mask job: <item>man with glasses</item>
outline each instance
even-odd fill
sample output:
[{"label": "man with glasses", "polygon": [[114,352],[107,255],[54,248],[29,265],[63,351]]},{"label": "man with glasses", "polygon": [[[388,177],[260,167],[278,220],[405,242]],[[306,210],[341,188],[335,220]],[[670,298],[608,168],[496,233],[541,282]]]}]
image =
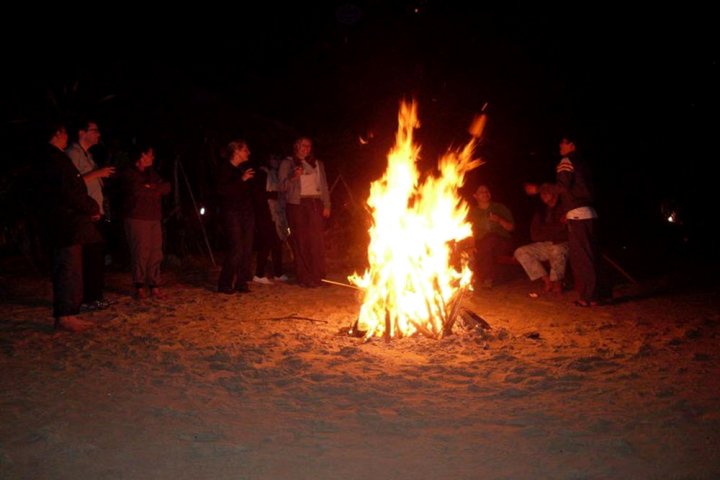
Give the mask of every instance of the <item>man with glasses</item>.
[{"label": "man with glasses", "polygon": [[[103,220],[106,213],[104,207],[103,179],[110,177],[115,173],[115,168],[110,166],[99,168],[95,161],[90,149],[99,143],[101,135],[97,124],[94,120],[84,119],[78,124],[77,135],[77,141],[68,148],[66,152],[79,172],[87,187],[88,193],[98,205]],[[94,310],[107,308],[109,304],[103,297],[105,258],[105,244],[103,236],[96,224],[89,224],[82,235],[83,249],[82,257],[83,263],[83,308],[87,310]]]}]

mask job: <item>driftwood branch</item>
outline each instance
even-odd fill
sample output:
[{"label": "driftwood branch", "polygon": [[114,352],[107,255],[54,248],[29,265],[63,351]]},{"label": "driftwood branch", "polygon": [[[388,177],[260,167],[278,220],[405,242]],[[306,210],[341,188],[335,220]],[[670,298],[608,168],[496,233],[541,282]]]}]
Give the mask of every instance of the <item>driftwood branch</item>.
[{"label": "driftwood branch", "polygon": [[327,324],[328,322],[324,320],[315,319],[307,317],[300,316],[294,315],[288,315],[288,316],[259,319],[260,320],[274,321],[295,320],[301,320],[318,323],[323,323]]}]

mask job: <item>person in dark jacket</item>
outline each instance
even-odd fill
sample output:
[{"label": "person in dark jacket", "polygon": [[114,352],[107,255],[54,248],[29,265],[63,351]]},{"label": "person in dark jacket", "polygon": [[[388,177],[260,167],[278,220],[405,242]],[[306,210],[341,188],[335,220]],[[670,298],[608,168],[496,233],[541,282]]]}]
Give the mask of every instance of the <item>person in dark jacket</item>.
[{"label": "person in dark jacket", "polygon": [[[599,279],[600,255],[596,231],[597,214],[593,205],[594,195],[589,166],[578,154],[574,137],[564,135],[559,143],[560,161],[556,167],[556,181],[555,185],[558,190],[568,227],[569,258],[579,297],[575,304],[582,307],[596,306],[602,300]],[[539,194],[539,188],[533,184],[525,184],[526,194]]]},{"label": "person in dark jacket", "polygon": [[146,285],[154,298],[163,298],[160,288],[160,266],[163,258],[162,243],[162,196],[170,193],[171,187],[170,183],[162,179],[153,168],[155,156],[153,147],[148,145],[140,145],[133,154],[134,165],[127,169],[122,176],[124,228],[130,251],[132,275],[137,299],[147,298]]},{"label": "person in dark jacket", "polygon": [[254,169],[248,166],[250,151],[245,140],[236,140],[229,143],[226,149],[226,159],[221,163],[218,174],[217,191],[219,200],[220,214],[227,246],[225,258],[218,282],[218,289],[219,293],[249,292],[248,282],[253,278],[251,269],[254,228],[254,217],[251,186],[250,181],[254,176]]},{"label": "person in dark jacket", "polygon": [[37,213],[44,232],[52,251],[53,315],[55,319],[55,327],[77,332],[90,328],[95,324],[77,317],[83,297],[83,263],[82,250],[85,239],[84,232],[95,227],[92,224],[100,219],[99,205],[89,195],[81,174],[64,151],[67,146],[68,136],[65,126],[59,123],[52,123],[49,130],[49,143],[45,154],[38,164],[36,199],[39,208]]},{"label": "person in dark jacket", "polygon": [[[544,207],[535,213],[531,222],[530,235],[533,243],[519,247],[514,251],[514,256],[524,269],[531,281],[542,279],[544,284],[544,291],[560,293],[562,289],[562,280],[564,279],[568,254],[567,229],[564,212],[559,203],[559,198],[556,187],[547,183],[539,186],[539,193]],[[543,265],[546,260],[551,268],[549,274]]]}]

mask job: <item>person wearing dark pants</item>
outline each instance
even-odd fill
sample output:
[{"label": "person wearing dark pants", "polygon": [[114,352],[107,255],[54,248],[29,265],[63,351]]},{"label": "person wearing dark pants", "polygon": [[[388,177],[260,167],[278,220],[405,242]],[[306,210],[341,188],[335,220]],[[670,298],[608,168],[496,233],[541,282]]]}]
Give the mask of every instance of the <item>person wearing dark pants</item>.
[{"label": "person wearing dark pants", "polygon": [[[264,284],[273,284],[271,278],[280,281],[288,277],[283,277],[283,267],[282,250],[284,237],[280,236],[284,234],[282,224],[278,225],[279,213],[284,219],[284,204],[282,212],[277,204],[279,196],[277,189],[277,160],[271,158],[266,164],[257,169],[253,181],[253,203],[255,218],[255,230],[254,243],[257,253],[255,275],[252,282]],[[270,274],[267,273],[268,257],[270,257],[272,264],[272,270]]]},{"label": "person wearing dark pants", "polygon": [[601,299],[598,266],[600,262],[600,255],[596,232],[596,218],[578,220],[568,219],[568,241],[570,262],[576,282],[575,287],[578,293],[579,300],[575,303],[579,306],[593,306]]},{"label": "person wearing dark pants", "polygon": [[78,315],[83,297],[83,287],[86,281],[83,276],[83,232],[94,227],[93,222],[97,222],[100,218],[98,205],[89,195],[79,172],[65,153],[68,137],[65,127],[60,123],[50,124],[48,152],[37,165],[35,200],[36,215],[52,250],[53,314],[55,320],[55,327],[77,332],[92,327],[93,323],[79,318]]},{"label": "person wearing dark pants", "polygon": [[294,156],[286,158],[280,165],[278,174],[280,191],[284,194],[290,231],[290,241],[293,249],[297,279],[300,286],[310,288],[321,286],[326,273],[325,264],[325,251],[323,225],[324,219],[330,216],[330,196],[323,162],[312,156],[312,141],[306,137],[301,137],[294,143]]},{"label": "person wearing dark pants", "polygon": [[104,298],[105,244],[103,233],[98,227],[102,224],[105,214],[104,180],[115,173],[115,168],[111,166],[98,167],[94,159],[90,149],[99,143],[101,136],[99,128],[95,121],[84,118],[77,124],[77,140],[66,151],[85,183],[87,188],[88,195],[94,199],[98,206],[101,216],[101,220],[95,224],[86,226],[83,231],[83,274],[84,282],[83,305],[85,309],[92,310],[108,308],[109,304]]},{"label": "person wearing dark pants", "polygon": [[222,162],[218,174],[217,192],[220,204],[220,214],[226,242],[226,254],[218,281],[218,289],[219,293],[249,292],[248,283],[252,278],[251,264],[252,260],[252,249],[254,230],[254,217],[252,201],[250,180],[254,175],[254,169],[247,166],[250,153],[247,143],[243,140],[234,140],[228,145],[226,151],[226,160]]},{"label": "person wearing dark pants", "polygon": [[[581,307],[589,307],[597,305],[601,302],[600,269],[600,256],[596,229],[597,214],[593,206],[594,191],[589,166],[578,154],[574,136],[567,135],[562,137],[559,145],[560,161],[556,167],[556,186],[561,198],[561,204],[565,212],[568,228],[569,259],[579,298],[574,304]],[[527,194],[538,194],[539,188],[534,184],[525,184]]]}]

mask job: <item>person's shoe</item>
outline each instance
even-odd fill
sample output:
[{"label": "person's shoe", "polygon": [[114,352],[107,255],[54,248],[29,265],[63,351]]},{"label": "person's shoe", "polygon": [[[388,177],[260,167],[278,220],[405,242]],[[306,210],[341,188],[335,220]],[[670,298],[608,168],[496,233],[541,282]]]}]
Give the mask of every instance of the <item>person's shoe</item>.
[{"label": "person's shoe", "polygon": [[218,288],[218,293],[226,294],[230,295],[235,293],[235,290],[226,288]]},{"label": "person's shoe", "polygon": [[268,285],[272,284],[272,281],[265,277],[262,277],[254,276],[252,281],[256,283],[258,283]]},{"label": "person's shoe", "polygon": [[236,291],[239,293],[250,293],[251,291],[246,283],[242,284],[241,284],[236,287]]},{"label": "person's shoe", "polygon": [[151,287],[150,292],[150,293],[153,298],[160,299],[165,299],[166,297],[165,292],[161,291],[159,287]]},{"label": "person's shoe", "polygon": [[134,299],[141,300],[147,299],[148,296],[146,290],[142,287],[140,287],[136,289]]},{"label": "person's shoe", "polygon": [[100,300],[95,300],[88,303],[83,303],[80,308],[83,311],[94,311],[107,309],[112,304],[104,299],[98,299]]},{"label": "person's shoe", "polygon": [[579,300],[576,300],[574,303],[575,306],[586,308],[593,307],[597,306],[599,304],[595,301]]},{"label": "person's shoe", "polygon": [[553,293],[558,294],[562,294],[563,289],[561,281],[553,281],[551,285],[550,292]]},{"label": "person's shoe", "polygon": [[283,275],[274,277],[274,281],[277,281],[284,282],[288,281],[288,279],[287,275],[283,274]]},{"label": "person's shoe", "polygon": [[96,325],[94,323],[81,319],[73,315],[69,315],[65,316],[61,316],[56,318],[55,323],[55,329],[61,329],[73,332],[81,332],[89,329],[94,327]]}]

